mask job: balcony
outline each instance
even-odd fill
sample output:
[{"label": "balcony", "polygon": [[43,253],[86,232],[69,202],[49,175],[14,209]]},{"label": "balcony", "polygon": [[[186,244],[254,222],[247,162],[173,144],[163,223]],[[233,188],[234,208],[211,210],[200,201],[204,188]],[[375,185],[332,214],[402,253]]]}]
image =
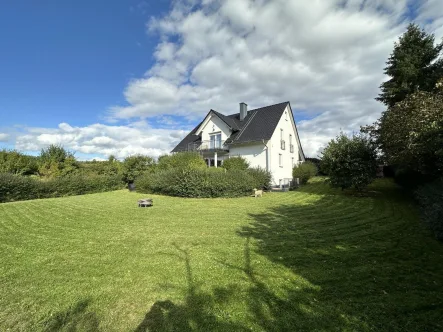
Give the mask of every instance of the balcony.
[{"label": "balcony", "polygon": [[285,140],[281,140],[281,149],[284,150],[285,150]]},{"label": "balcony", "polygon": [[294,153],[294,145],[292,144],[290,144],[290,153]]},{"label": "balcony", "polygon": [[188,144],[188,151],[207,152],[228,151],[229,151],[229,149],[227,145],[225,140],[208,140],[204,141],[198,142]]}]

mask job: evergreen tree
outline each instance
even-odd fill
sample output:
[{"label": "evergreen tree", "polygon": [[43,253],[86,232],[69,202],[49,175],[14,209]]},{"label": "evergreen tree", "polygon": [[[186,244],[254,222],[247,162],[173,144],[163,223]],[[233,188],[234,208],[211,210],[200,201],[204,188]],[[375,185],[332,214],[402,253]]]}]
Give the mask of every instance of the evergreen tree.
[{"label": "evergreen tree", "polygon": [[437,82],[443,75],[443,61],[440,57],[443,46],[443,42],[439,44],[435,45],[435,38],[433,34],[428,34],[416,24],[410,24],[405,32],[395,44],[394,49],[386,63],[387,65],[383,72],[391,78],[380,85],[381,92],[376,99],[389,107],[393,106],[397,103],[405,99],[407,95],[411,94],[417,91],[433,91]]}]

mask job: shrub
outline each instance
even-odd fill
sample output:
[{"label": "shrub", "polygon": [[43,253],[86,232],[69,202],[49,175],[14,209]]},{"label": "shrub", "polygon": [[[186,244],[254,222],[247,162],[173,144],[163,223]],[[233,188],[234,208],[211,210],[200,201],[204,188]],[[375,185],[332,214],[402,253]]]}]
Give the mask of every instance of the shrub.
[{"label": "shrub", "polygon": [[51,179],[44,181],[29,177],[20,176],[9,174],[0,174],[0,202],[3,202],[44,198],[75,195],[78,195],[116,190],[124,188],[119,176],[86,176],[78,174],[57,178]]},{"label": "shrub", "polygon": [[252,190],[257,182],[247,171],[231,170],[233,171],[222,171],[212,168],[188,168],[184,169],[178,168],[174,168],[168,170],[157,172],[153,174],[146,174],[136,180],[136,188],[139,192],[163,194],[171,196],[203,198],[204,197],[237,197],[251,194]]},{"label": "shrub", "polygon": [[271,186],[272,176],[270,172],[258,167],[254,168],[248,168],[247,172],[254,180],[254,184],[255,182],[254,188],[266,190],[270,190]]},{"label": "shrub", "polygon": [[422,186],[417,190],[416,195],[420,205],[422,217],[424,221],[433,232],[438,240],[443,241],[443,178],[428,184]]},{"label": "shrub", "polygon": [[38,169],[37,161],[37,157],[25,155],[19,152],[14,150],[8,151],[4,149],[0,151],[0,173],[8,173],[20,175],[29,175],[36,174]]},{"label": "shrub", "polygon": [[248,161],[241,157],[233,157],[223,161],[223,163],[222,167],[226,169],[227,170],[246,170],[249,168],[249,164]]},{"label": "shrub", "polygon": [[39,166],[38,171],[40,175],[49,178],[53,178],[66,175],[71,174],[77,170],[79,166],[74,156],[74,154],[68,151],[61,146],[57,145],[50,145],[47,149],[42,149],[40,154],[39,161]]},{"label": "shrub", "polygon": [[133,155],[135,156],[130,156],[124,159],[122,167],[122,178],[125,183],[132,183],[136,178],[149,171],[153,169],[155,162],[153,158],[151,157],[140,155]]},{"label": "shrub", "polygon": [[207,166],[205,162],[201,156],[196,152],[179,152],[181,153],[176,153],[172,155],[168,155],[160,156],[158,159],[157,169],[162,171],[177,168],[183,169],[188,168],[206,168]]},{"label": "shrub", "polygon": [[355,135],[348,137],[342,133],[335,139],[331,140],[323,152],[323,156],[321,164],[322,168],[330,178],[330,182],[333,187],[339,187],[343,189],[352,187],[358,190],[362,190],[375,179],[377,167],[377,157],[374,145],[370,141],[369,139],[361,135]]},{"label": "shrub", "polygon": [[300,164],[294,167],[293,170],[292,174],[294,179],[299,177],[300,184],[306,184],[310,178],[311,178],[317,175],[318,170],[316,165],[312,162],[308,161],[305,162]]}]

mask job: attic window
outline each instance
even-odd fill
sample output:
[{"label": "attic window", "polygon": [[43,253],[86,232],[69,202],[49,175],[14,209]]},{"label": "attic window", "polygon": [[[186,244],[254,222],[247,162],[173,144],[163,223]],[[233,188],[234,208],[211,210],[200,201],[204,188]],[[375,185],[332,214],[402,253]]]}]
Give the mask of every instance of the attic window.
[{"label": "attic window", "polygon": [[285,120],[288,121],[288,113],[289,112],[285,111]]}]

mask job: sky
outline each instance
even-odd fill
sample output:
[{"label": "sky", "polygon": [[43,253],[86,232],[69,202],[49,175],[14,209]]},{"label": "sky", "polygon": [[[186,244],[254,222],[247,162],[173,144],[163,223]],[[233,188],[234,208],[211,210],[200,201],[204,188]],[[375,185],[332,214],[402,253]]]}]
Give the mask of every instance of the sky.
[{"label": "sky", "polygon": [[443,36],[443,0],[412,1],[404,0],[208,0],[156,1],[124,0],[93,1],[17,0],[1,2],[0,8],[0,147],[34,154],[51,144],[59,144],[72,151],[81,160],[103,159],[112,154],[120,158],[139,153],[156,157],[169,152],[212,108],[227,115],[238,112],[240,102],[246,102],[251,109],[290,100],[305,155],[317,157],[324,146],[341,131],[351,133],[376,120],[385,108],[374,100],[385,77],[382,70],[395,42],[410,22],[416,22],[440,41]]}]

